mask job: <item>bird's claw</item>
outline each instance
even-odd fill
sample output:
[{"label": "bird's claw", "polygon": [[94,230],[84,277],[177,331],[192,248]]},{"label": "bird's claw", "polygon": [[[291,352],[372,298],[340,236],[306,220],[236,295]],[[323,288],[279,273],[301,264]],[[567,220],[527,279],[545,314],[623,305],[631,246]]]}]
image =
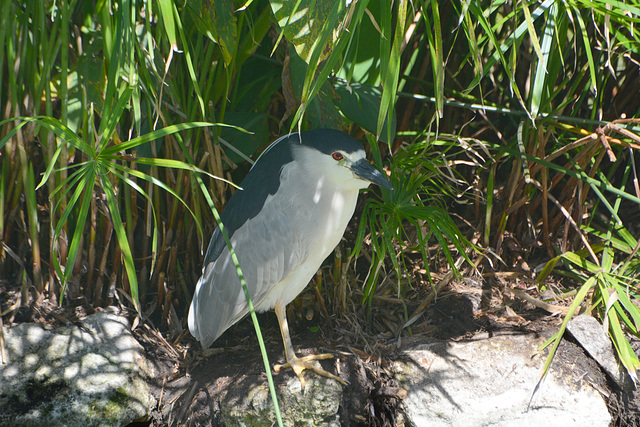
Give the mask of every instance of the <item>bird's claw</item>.
[{"label": "bird's claw", "polygon": [[274,371],[279,373],[282,369],[291,368],[298,377],[300,381],[302,389],[304,390],[305,382],[303,375],[303,371],[306,369],[310,370],[318,374],[337,381],[346,386],[347,382],[340,377],[329,372],[323,369],[317,361],[333,358],[334,356],[328,353],[324,353],[320,354],[314,354],[301,357],[294,356],[292,359],[283,364],[278,364],[274,365]]}]

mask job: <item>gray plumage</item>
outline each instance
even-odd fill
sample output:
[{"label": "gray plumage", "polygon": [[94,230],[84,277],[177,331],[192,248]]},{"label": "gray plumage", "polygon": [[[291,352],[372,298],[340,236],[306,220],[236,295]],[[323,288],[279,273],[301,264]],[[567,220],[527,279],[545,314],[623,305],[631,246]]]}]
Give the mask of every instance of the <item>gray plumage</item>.
[{"label": "gray plumage", "polygon": [[[359,190],[366,187],[372,182],[391,189],[387,179],[366,161],[362,144],[344,133],[333,130],[316,130],[286,136],[273,143],[260,157],[229,201],[221,217],[238,258],[255,308],[258,312],[286,306],[304,289],[324,260],[339,242],[354,211]],[[248,307],[230,253],[220,232],[217,228],[213,235],[206,254],[201,278],[197,284],[188,317],[189,331],[205,348],[210,346],[220,335],[248,313]],[[283,321],[279,313],[280,326],[287,346],[286,315]]]}]

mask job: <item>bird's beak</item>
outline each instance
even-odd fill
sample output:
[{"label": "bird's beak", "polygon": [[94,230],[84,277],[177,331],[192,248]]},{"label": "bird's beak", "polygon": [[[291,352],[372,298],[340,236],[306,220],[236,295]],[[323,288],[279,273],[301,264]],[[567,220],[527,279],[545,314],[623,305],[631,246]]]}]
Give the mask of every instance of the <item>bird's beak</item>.
[{"label": "bird's beak", "polygon": [[359,178],[377,185],[381,187],[393,190],[392,186],[384,175],[375,168],[365,159],[361,159],[350,165],[351,171]]}]

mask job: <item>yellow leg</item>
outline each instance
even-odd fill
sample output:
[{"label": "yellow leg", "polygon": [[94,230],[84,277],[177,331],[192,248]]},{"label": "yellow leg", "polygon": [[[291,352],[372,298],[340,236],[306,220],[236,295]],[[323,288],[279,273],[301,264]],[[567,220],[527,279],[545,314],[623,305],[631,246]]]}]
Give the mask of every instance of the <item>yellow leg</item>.
[{"label": "yellow leg", "polygon": [[345,385],[347,384],[343,379],[321,368],[317,360],[321,360],[333,358],[333,355],[328,353],[307,355],[299,358],[295,355],[290,338],[286,313],[286,306],[277,303],[275,307],[275,312],[277,316],[283,340],[287,363],[280,365],[275,365],[273,369],[277,372],[283,369],[291,367],[301,382],[302,390],[305,386],[305,381],[302,372],[306,369],[312,370],[318,374],[335,380]]}]

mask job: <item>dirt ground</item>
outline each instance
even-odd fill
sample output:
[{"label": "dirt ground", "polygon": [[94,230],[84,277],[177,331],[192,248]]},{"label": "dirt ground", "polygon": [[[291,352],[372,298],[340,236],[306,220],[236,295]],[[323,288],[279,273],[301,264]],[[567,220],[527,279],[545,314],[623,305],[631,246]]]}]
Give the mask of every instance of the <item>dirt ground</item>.
[{"label": "dirt ground", "polygon": [[[220,397],[229,391],[229,385],[241,383],[254,384],[266,376],[252,322],[247,318],[232,327],[206,353],[185,329],[170,340],[166,328],[159,329],[153,326],[153,318],[137,324],[133,333],[143,346],[155,373],[148,381],[158,403],[149,421],[135,424],[140,426],[193,425],[221,425]],[[288,314],[293,344],[298,354],[331,352],[336,358],[322,362],[324,369],[338,374],[349,383],[340,409],[340,419],[355,426],[395,426],[402,416],[398,407],[403,394],[388,371],[389,362],[399,357],[397,336],[390,332],[395,326],[390,320],[391,314],[385,308],[395,303],[382,301],[379,309],[374,309],[369,321],[363,308],[358,305],[340,318],[334,314],[328,322],[318,311],[310,320],[304,304],[296,308],[290,307]],[[533,336],[551,336],[558,328],[561,318],[516,299],[482,302],[489,292],[470,281],[452,284],[441,291],[435,301],[426,306],[424,314],[402,333],[401,348],[407,348],[436,340],[458,340],[471,337],[478,332],[501,333],[529,333]],[[613,420],[611,426],[640,426],[640,390],[621,390],[609,379],[592,359],[582,357],[590,362],[578,368],[588,375],[593,386],[605,397]],[[34,321],[52,326],[76,323],[92,311],[83,305],[61,308],[45,304],[36,309],[25,307],[18,310],[11,322],[18,323]],[[258,316],[271,365],[284,362],[283,348],[275,313],[269,312]],[[584,351],[567,333],[553,362],[555,367],[572,365]],[[15,291],[0,280],[0,306],[7,308],[16,300]],[[273,375],[277,385],[294,375],[289,369]],[[308,301],[313,300],[314,291],[308,288],[301,296]],[[640,352],[640,340],[630,338],[636,352]],[[410,305],[409,312],[416,308]]]},{"label": "dirt ground", "polygon": [[[166,425],[223,425],[220,416],[220,396],[228,392],[228,385],[242,383],[253,384],[264,375],[264,367],[251,321],[245,319],[225,333],[206,355],[186,331],[170,344],[158,332],[145,325],[139,326],[137,335],[155,366],[156,375],[150,382],[159,403],[149,422],[141,425],[161,426]],[[290,322],[294,347],[300,355],[315,352],[332,352],[336,359],[323,361],[323,367],[332,372],[338,372],[348,383],[340,410],[340,418],[358,426],[394,426],[402,416],[398,411],[402,393],[387,370],[388,362],[400,356],[394,337],[374,344],[375,351],[367,352],[362,342],[351,342],[349,335],[340,335],[341,322],[333,320],[333,329],[328,331],[326,322],[319,316],[309,321],[290,312]],[[511,331],[552,336],[561,320],[539,309],[527,308],[525,304],[514,304],[518,314],[510,309],[502,313],[474,314],[474,298],[464,293],[449,292],[429,306],[420,320],[413,325],[413,336],[403,337],[401,346],[408,347],[437,340],[456,340],[470,337],[481,331],[500,333]],[[591,363],[581,367],[587,374],[596,388],[605,397],[613,419],[612,426],[640,426],[639,390],[620,390],[601,370],[593,360],[588,359]],[[283,350],[276,319],[273,313],[258,315],[271,364],[284,362]],[[571,365],[576,359],[576,353],[585,351],[568,336],[560,347],[554,363]],[[294,374],[290,370],[274,374],[274,380],[278,385]],[[369,329],[361,333],[362,337],[373,336]]]}]

